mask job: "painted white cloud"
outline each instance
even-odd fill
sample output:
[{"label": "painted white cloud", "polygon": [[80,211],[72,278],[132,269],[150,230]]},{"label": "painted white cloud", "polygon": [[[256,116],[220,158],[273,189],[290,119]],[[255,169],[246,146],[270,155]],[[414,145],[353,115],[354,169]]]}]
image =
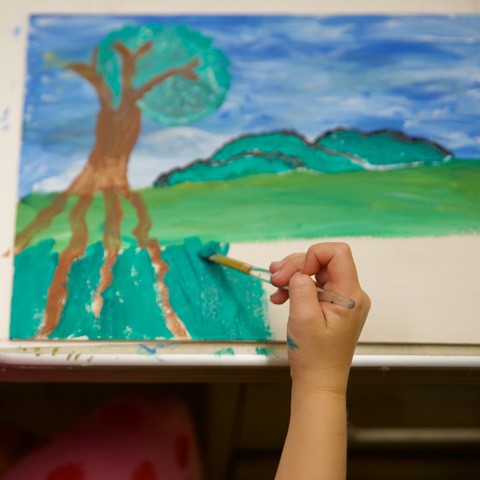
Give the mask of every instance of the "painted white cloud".
[{"label": "painted white cloud", "polygon": [[72,164],[63,172],[55,175],[47,176],[38,181],[34,183],[32,187],[32,191],[37,192],[58,192],[66,189],[82,169],[85,163],[85,159],[81,161],[77,161]]},{"label": "painted white cloud", "polygon": [[231,138],[230,135],[213,134],[194,127],[176,127],[164,129],[142,136],[130,159],[128,176],[133,188],[141,188],[152,185],[157,176],[174,168],[183,166],[195,160],[207,158]]}]

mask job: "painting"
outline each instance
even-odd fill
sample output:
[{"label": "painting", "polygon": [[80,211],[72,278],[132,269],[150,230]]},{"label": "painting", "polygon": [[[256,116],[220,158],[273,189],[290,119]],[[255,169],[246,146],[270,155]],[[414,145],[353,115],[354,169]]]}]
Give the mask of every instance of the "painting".
[{"label": "painting", "polygon": [[11,339],[170,340],[276,341],[267,310],[268,298],[260,281],[203,260],[198,253],[207,242],[217,241],[226,254],[231,243],[349,236],[385,238],[480,234],[480,15],[358,15],[354,16],[272,15],[78,15],[40,14],[29,17],[23,127],[21,144],[10,335]]}]

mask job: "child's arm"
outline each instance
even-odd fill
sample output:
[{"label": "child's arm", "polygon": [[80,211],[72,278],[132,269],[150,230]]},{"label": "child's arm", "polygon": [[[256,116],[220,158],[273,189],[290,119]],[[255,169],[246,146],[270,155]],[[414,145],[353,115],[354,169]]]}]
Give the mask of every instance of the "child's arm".
[{"label": "child's arm", "polygon": [[[290,297],[290,311],[287,329],[288,351],[292,380],[291,414],[288,432],[275,480],[346,479],[346,391],[349,371],[356,344],[370,307],[370,300],[360,287],[354,262],[349,247],[341,243],[323,243],[312,246],[306,254],[295,254],[271,265],[272,280],[278,287],[289,286],[289,291],[279,290],[270,297],[273,303],[282,304]],[[315,285],[309,276],[315,276],[317,283],[326,289],[354,299],[357,305],[350,310],[317,300]]]}]

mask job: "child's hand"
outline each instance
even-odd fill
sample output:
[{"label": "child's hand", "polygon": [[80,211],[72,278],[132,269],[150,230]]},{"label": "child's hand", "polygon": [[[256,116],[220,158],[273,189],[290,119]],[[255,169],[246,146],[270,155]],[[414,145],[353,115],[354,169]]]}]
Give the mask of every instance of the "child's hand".
[{"label": "child's hand", "polygon": [[[370,308],[370,299],[360,287],[354,262],[349,246],[343,243],[320,243],[309,248],[306,254],[293,254],[280,261],[271,264],[272,282],[278,287],[289,286],[289,291],[280,289],[271,296],[271,301],[276,304],[282,304],[290,297],[290,310],[287,331],[288,351],[292,378],[297,387],[301,387],[313,392],[330,391],[345,394],[349,371],[356,344]],[[347,309],[328,303],[318,301],[315,283],[309,276],[315,276],[316,283],[323,288],[353,299],[356,303],[354,309]]]}]

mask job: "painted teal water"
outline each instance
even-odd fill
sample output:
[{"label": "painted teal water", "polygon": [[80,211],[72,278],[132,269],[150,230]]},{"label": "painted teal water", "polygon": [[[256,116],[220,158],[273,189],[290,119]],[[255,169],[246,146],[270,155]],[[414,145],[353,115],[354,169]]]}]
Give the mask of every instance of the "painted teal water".
[{"label": "painted teal water", "polygon": [[53,240],[45,240],[40,243],[23,251],[15,256],[15,270],[12,299],[10,333],[11,338],[29,338],[34,336],[40,327],[46,302],[48,286],[53,276],[57,262],[58,254],[51,252],[54,242]]},{"label": "painted teal water", "polygon": [[[163,257],[170,267],[165,279],[169,287],[172,306],[183,321],[193,338],[199,340],[265,340],[270,338],[270,331],[266,318],[266,298],[260,281],[242,273],[221,266],[200,258],[199,253],[202,249],[203,245],[198,238],[189,238],[180,246],[171,246],[165,250]],[[217,253],[226,254],[229,246],[225,244]]]},{"label": "painted teal water", "polygon": [[[59,324],[49,337],[53,339],[86,338],[93,340],[148,340],[173,338],[166,326],[154,271],[147,251],[134,247],[129,247],[120,254],[113,270],[113,281],[103,294],[104,302],[100,317],[96,318],[92,310],[92,304],[99,281],[99,273],[103,262],[104,250],[101,241],[89,246],[84,256],[72,264],[68,280],[68,295]],[[265,315],[265,297],[260,282],[240,273],[226,272],[199,257],[197,251],[203,247],[199,239],[189,239],[183,245],[166,248],[163,252],[163,256],[170,266],[166,279],[173,308],[184,322],[194,340],[267,340],[270,334]],[[52,250],[53,240],[46,240],[16,255],[10,337],[18,339],[26,339],[34,337],[40,329],[44,316],[48,290],[58,259],[58,254]],[[228,244],[219,247],[224,254],[228,249]]]},{"label": "painted teal water", "polygon": [[[156,293],[154,289],[155,275],[147,252],[133,247],[127,249],[119,257],[113,269],[113,282],[103,295],[104,304],[100,317],[96,318],[91,307],[99,280],[99,273],[103,260],[104,250],[102,244],[99,242],[88,247],[85,256],[73,263],[68,278],[68,294],[59,324],[49,337],[50,339],[85,338],[94,340],[109,339],[143,340],[159,338],[171,338],[172,334],[166,328],[162,311],[157,302]],[[48,290],[59,255],[51,250],[53,242],[46,240],[35,247],[26,249],[15,257],[14,288],[11,317],[11,338],[30,338],[37,333],[43,320]]]}]

